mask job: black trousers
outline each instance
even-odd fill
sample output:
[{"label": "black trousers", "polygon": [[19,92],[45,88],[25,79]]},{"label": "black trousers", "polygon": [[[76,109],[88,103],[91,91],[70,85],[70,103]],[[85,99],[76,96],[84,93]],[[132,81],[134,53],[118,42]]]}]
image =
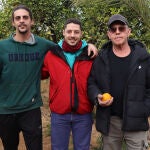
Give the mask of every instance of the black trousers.
[{"label": "black trousers", "polygon": [[41,116],[41,112],[40,108],[39,108],[28,111],[14,114],[0,114],[0,135],[4,148],[4,150],[18,150],[19,140],[19,135],[20,131],[22,131],[25,143],[27,150],[42,150],[42,127]]}]

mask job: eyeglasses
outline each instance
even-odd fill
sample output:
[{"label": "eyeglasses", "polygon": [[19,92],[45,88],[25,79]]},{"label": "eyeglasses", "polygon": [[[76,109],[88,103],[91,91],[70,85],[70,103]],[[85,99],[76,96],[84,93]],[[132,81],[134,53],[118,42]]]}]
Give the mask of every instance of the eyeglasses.
[{"label": "eyeglasses", "polygon": [[120,32],[124,32],[126,30],[126,26],[121,26],[117,27],[110,27],[109,30],[110,32],[114,33],[118,30]]}]

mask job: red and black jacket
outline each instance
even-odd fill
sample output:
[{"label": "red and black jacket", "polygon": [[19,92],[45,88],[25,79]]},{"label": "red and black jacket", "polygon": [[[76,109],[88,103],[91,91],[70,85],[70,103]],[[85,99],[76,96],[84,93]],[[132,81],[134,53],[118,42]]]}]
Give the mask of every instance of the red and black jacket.
[{"label": "red and black jacket", "polygon": [[43,66],[42,71],[42,78],[45,78],[50,77],[49,92],[49,97],[50,101],[49,102],[50,110],[53,112],[60,114],[64,114],[72,112],[80,114],[84,114],[92,112],[93,108],[93,106],[89,100],[87,94],[87,79],[89,75],[93,61],[87,54],[87,47],[84,48],[82,53],[77,57],[74,64],[73,68],[72,70],[67,62],[62,49],[58,45],[55,49],[48,52],[45,57]]}]

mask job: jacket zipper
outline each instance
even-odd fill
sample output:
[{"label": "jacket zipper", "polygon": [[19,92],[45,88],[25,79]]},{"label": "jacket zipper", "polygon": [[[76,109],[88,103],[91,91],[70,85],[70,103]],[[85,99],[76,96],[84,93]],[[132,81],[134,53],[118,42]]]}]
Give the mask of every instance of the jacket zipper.
[{"label": "jacket zipper", "polygon": [[[126,105],[127,99],[126,101],[127,92],[126,88],[127,90],[127,86],[132,75],[136,69],[139,64],[140,63],[136,63],[136,65],[133,69],[129,74],[126,84],[126,86],[124,87],[126,87],[124,91],[123,104],[123,110],[122,123],[122,129],[125,129],[123,128],[127,125],[125,125],[126,121],[126,114],[125,116]],[[132,65],[132,64],[131,63],[131,65]]]}]

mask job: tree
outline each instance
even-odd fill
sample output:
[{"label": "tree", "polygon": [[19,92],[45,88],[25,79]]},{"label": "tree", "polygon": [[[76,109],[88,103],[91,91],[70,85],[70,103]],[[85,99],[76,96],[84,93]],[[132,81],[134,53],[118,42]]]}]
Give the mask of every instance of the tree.
[{"label": "tree", "polygon": [[132,33],[131,38],[134,38],[140,40],[145,43],[148,48],[150,48],[150,34],[149,30],[150,22],[150,0],[104,0],[106,1],[100,0],[93,0],[95,1],[87,0],[74,0],[75,5],[79,7],[81,7],[82,13],[83,17],[84,15],[83,21],[84,19],[86,31],[88,31],[88,34],[86,34],[86,38],[90,41],[93,40],[99,48],[107,39],[106,35],[107,27],[106,29],[108,18],[112,15],[118,13],[122,14],[123,15],[128,18],[129,23],[132,30]]},{"label": "tree", "polygon": [[150,0],[92,0],[37,0],[16,0],[14,3],[14,0],[2,0],[2,5],[0,15],[0,39],[7,37],[13,31],[10,20],[11,16],[11,11],[13,7],[21,3],[26,5],[31,8],[34,15],[35,22],[35,26],[33,28],[33,32],[36,34],[49,39],[57,43],[62,38],[62,33],[63,25],[66,19],[71,17],[75,17],[80,19],[83,24],[84,34],[83,38],[90,42],[94,43],[99,49],[107,40],[107,34],[106,36],[107,28],[107,24],[109,17],[113,14],[119,13],[123,15],[128,18],[129,23],[132,30],[131,38],[138,39],[145,43],[148,48],[150,48],[150,34],[149,30],[150,22]]},{"label": "tree", "polygon": [[149,49],[150,51],[150,34],[149,30],[150,26],[150,0],[123,0],[126,5],[130,8],[130,12],[135,12],[134,15],[128,13],[128,16],[132,19],[133,17],[135,21],[136,19],[136,21],[132,23],[132,28],[133,26],[137,37],[137,38],[144,42]]},{"label": "tree", "polygon": [[32,9],[33,14],[35,22],[35,24],[33,28],[33,32],[36,34],[44,37],[50,39],[55,42],[58,42],[59,39],[62,38],[62,30],[64,21],[68,18],[73,17],[78,17],[78,14],[76,13],[76,9],[73,9],[72,1],[68,0],[29,0],[31,1],[25,0],[16,0],[14,3],[14,0],[2,0],[3,7],[0,13],[0,18],[1,16],[0,23],[0,33],[1,37],[0,38],[4,38],[8,36],[12,31],[13,33],[13,28],[12,28],[10,20],[11,16],[11,12],[14,6],[21,4],[27,5],[28,7]]}]

